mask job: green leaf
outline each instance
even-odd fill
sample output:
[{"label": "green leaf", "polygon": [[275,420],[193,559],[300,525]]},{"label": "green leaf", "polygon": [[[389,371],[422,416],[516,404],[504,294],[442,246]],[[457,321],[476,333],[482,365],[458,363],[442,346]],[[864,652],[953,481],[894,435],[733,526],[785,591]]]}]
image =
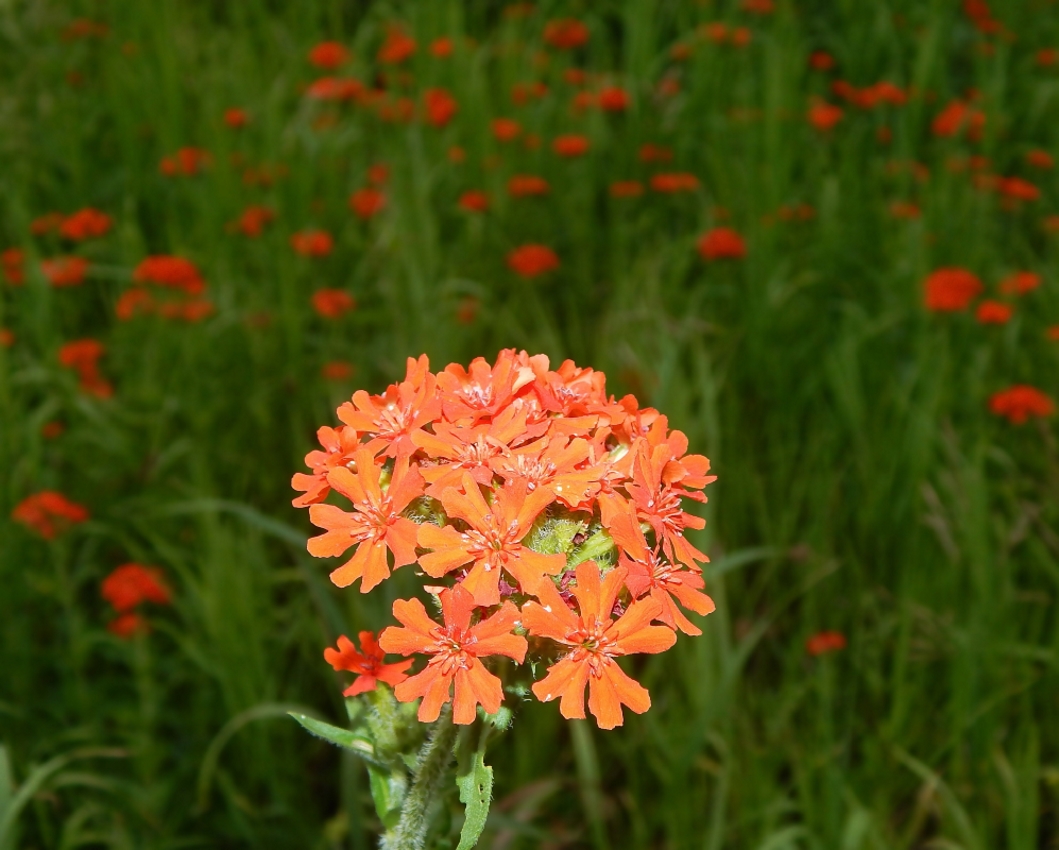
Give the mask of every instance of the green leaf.
[{"label": "green leaf", "polygon": [[493,781],[493,769],[484,764],[484,755],[480,750],[474,753],[467,771],[461,770],[457,777],[460,801],[465,805],[466,816],[457,850],[471,850],[476,844],[485,826],[491,801]]},{"label": "green leaf", "polygon": [[380,762],[376,759],[373,744],[360,732],[341,728],[295,712],[286,712],[304,728],[312,734],[337,746],[352,751],[369,763],[381,766]]},{"label": "green leaf", "polygon": [[386,830],[394,829],[399,822],[402,808],[407,790],[407,779],[403,774],[369,763],[368,768],[371,792],[377,813]]}]

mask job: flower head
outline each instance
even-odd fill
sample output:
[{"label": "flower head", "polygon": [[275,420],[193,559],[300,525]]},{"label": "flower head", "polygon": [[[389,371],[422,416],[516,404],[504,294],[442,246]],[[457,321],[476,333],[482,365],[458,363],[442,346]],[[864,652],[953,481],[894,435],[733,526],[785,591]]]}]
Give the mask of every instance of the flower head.
[{"label": "flower head", "polygon": [[337,649],[328,647],[324,651],[324,659],[337,671],[345,671],[357,673],[357,677],[347,689],[343,691],[343,695],[349,697],[374,690],[381,681],[394,687],[407,679],[406,671],[414,663],[413,659],[391,664],[383,664],[385,655],[372,631],[361,631],[358,636],[361,647],[360,652],[344,634],[337,639]]},{"label": "flower head", "polygon": [[27,497],[16,506],[12,514],[14,520],[28,526],[45,539],[53,539],[71,525],[88,521],[89,513],[86,508],[68,499],[59,492],[46,490]]},{"label": "flower head", "polygon": [[966,269],[958,268],[942,268],[931,273],[925,281],[925,302],[928,309],[935,312],[953,312],[965,310],[974,299],[983,291],[984,287],[978,277]]}]

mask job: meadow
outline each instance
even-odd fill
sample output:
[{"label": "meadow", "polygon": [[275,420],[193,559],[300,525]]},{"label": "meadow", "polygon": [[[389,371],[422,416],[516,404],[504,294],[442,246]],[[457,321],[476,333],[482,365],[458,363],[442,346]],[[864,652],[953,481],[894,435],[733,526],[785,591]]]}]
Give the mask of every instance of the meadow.
[{"label": "meadow", "polygon": [[[369,848],[381,828],[362,761],[299,729],[292,710],[343,725],[348,678],[323,660],[339,636],[389,626],[391,605],[423,584],[407,566],[367,595],[327,580],[334,564],[306,552],[314,528],[290,484],[354,390],[382,393],[423,353],[434,371],[513,348],[605,372],[608,393],[662,411],[717,474],[690,539],[711,556],[702,573],[716,609],[665,654],[628,660],[654,705],[607,732],[530,698],[512,703],[514,723],[488,750],[497,785],[481,847],[878,850],[1059,848],[1059,447],[1054,414],[1059,385],[1059,7],[1050,0],[543,0],[537,3],[377,0],[372,2],[0,0],[0,848]],[[143,566],[133,597],[116,569]]]}]

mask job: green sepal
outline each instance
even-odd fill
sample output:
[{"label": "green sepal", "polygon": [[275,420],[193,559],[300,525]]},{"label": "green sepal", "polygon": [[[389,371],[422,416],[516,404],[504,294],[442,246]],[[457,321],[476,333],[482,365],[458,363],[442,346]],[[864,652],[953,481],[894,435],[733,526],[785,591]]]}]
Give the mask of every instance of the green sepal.
[{"label": "green sepal", "polygon": [[287,713],[313,735],[342,748],[352,751],[371,765],[383,766],[376,757],[375,749],[370,740],[365,737],[363,733],[340,728],[295,712]]},{"label": "green sepal", "polygon": [[468,765],[461,764],[457,776],[457,783],[460,801],[465,805],[465,819],[460,836],[460,842],[456,850],[470,850],[475,847],[486,823],[491,802],[493,782],[493,769],[484,764],[484,753],[479,750],[470,755]]}]

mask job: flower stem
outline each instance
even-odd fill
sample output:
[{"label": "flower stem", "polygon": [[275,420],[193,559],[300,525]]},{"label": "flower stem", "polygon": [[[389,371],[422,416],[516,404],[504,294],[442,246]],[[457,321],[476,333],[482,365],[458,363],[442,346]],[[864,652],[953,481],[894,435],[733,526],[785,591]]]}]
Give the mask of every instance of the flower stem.
[{"label": "flower stem", "polygon": [[380,850],[423,850],[433,816],[433,812],[447,785],[452,785],[453,747],[456,735],[450,708],[446,706],[429,734],[420,751],[413,784],[404,802],[398,824],[380,841]]}]

